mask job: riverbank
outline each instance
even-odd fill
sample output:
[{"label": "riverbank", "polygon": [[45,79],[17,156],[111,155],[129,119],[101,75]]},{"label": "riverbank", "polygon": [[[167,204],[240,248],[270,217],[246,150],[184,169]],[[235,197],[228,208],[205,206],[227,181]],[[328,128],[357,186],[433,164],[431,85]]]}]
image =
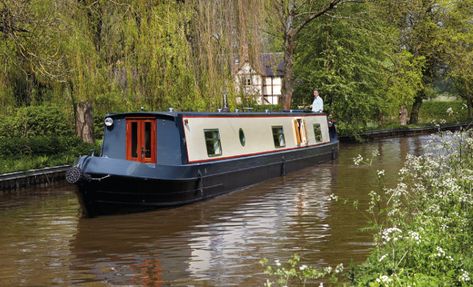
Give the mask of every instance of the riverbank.
[{"label": "riverbank", "polygon": [[346,135],[339,136],[340,141],[349,143],[358,142],[368,141],[383,138],[405,136],[419,135],[424,134],[435,133],[443,131],[456,131],[460,130],[467,129],[472,126],[472,122],[464,122],[466,123],[428,125],[419,127],[408,127],[410,126],[392,128],[380,129],[365,131],[358,134],[354,134]]},{"label": "riverbank", "polygon": [[65,178],[65,173],[70,167],[70,165],[60,165],[62,166],[49,167],[24,171],[0,174],[0,192],[6,192],[18,190],[33,186],[45,187],[59,182],[63,182]]}]

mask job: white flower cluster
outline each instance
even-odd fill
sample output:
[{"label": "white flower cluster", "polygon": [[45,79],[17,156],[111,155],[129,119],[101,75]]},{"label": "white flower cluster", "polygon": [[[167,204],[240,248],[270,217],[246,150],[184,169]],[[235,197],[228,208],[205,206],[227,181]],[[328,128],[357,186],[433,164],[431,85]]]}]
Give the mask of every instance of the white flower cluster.
[{"label": "white flower cluster", "polygon": [[329,200],[334,201],[338,201],[338,196],[336,196],[336,195],[332,193],[332,194],[329,195]]},{"label": "white flower cluster", "polygon": [[364,159],[359,153],[354,159],[353,157],[353,162],[355,166],[359,166],[363,161]]},{"label": "white flower cluster", "polygon": [[445,252],[441,247],[437,246],[436,249],[437,252],[436,256],[439,257],[443,257],[447,254]]},{"label": "white flower cluster", "polygon": [[377,170],[377,175],[379,178],[384,177],[385,173],[385,171],[383,170]]},{"label": "white flower cluster", "polygon": [[459,280],[462,282],[469,282],[471,280],[468,272],[462,269],[461,270],[462,274],[460,275]]},{"label": "white flower cluster", "polygon": [[391,228],[384,229],[382,233],[382,239],[384,244],[385,244],[392,241],[393,243],[402,237],[400,236],[402,232],[399,228],[395,227],[391,227]]},{"label": "white flower cluster", "polygon": [[376,279],[376,281],[377,283],[388,284],[392,282],[392,278],[390,276],[384,275],[382,275]]},{"label": "white flower cluster", "polygon": [[418,232],[413,231],[409,231],[408,234],[409,234],[409,238],[414,241],[415,241],[417,245],[418,244],[421,242],[421,237]]},{"label": "white flower cluster", "polygon": [[453,115],[454,111],[453,111],[452,107],[449,107],[446,111],[446,112],[449,116]]},{"label": "white flower cluster", "polygon": [[335,268],[335,273],[338,273],[336,274],[343,272],[344,268],[343,263],[338,264]]}]

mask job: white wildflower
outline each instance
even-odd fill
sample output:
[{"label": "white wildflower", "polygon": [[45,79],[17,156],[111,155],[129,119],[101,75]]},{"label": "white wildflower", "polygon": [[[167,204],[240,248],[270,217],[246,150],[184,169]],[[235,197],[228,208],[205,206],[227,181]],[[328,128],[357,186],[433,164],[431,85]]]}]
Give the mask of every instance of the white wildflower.
[{"label": "white wildflower", "polygon": [[338,201],[338,196],[336,196],[336,195],[332,193],[332,194],[329,195],[329,200]]},{"label": "white wildflower", "polygon": [[280,265],[281,267],[281,264],[279,260],[280,259],[276,259],[275,261],[275,265],[279,267]]},{"label": "white wildflower", "polygon": [[376,279],[377,284],[378,283],[382,283],[387,284],[391,282],[392,280],[389,276],[385,275],[382,275]]},{"label": "white wildflower", "polygon": [[409,238],[414,241],[418,244],[420,243],[420,241],[421,237],[420,237],[419,233],[418,233],[414,231],[409,231]]},{"label": "white wildflower", "polygon": [[389,255],[385,254],[379,258],[378,262],[381,262]]},{"label": "white wildflower", "polygon": [[343,272],[344,268],[343,263],[338,264],[335,268],[335,273],[339,273]]},{"label": "white wildflower", "polygon": [[382,235],[383,243],[387,243],[391,241],[395,242],[396,241],[400,238],[400,233],[402,232],[399,228],[393,227],[392,228],[388,228],[383,230]]},{"label": "white wildflower", "polygon": [[353,162],[355,166],[359,166],[364,159],[363,158],[359,153],[357,156],[358,157],[353,158]]},{"label": "white wildflower", "polygon": [[325,267],[324,270],[325,272],[329,274],[330,273],[332,272],[332,267],[328,266],[329,267]]},{"label": "white wildflower", "polygon": [[441,247],[437,246],[436,248],[437,252],[436,256],[439,257],[443,257],[447,254],[445,252]]},{"label": "white wildflower", "polygon": [[303,270],[307,269],[308,266],[306,265],[302,265],[298,268],[302,271],[305,271]]},{"label": "white wildflower", "polygon": [[460,276],[459,280],[463,282],[467,282],[471,280],[468,272],[462,269],[461,270],[462,274]]},{"label": "white wildflower", "polygon": [[449,116],[451,116],[453,114],[453,110],[452,107],[449,107],[446,111]]},{"label": "white wildflower", "polygon": [[385,171],[383,170],[377,170],[377,176],[379,177],[383,177],[385,175]]}]

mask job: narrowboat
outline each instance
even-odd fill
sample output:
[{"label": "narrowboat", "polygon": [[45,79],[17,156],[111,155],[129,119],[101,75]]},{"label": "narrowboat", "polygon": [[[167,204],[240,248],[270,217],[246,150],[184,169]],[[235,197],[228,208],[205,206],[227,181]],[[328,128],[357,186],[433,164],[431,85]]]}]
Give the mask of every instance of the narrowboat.
[{"label": "narrowboat", "polygon": [[286,173],[336,158],[338,154],[338,139],[335,128],[328,120],[326,114],[304,111],[262,112],[217,112],[213,113],[179,112],[146,112],[111,114],[106,116],[104,122],[104,138],[100,155],[82,156],[66,174],[67,181],[78,186],[77,191],[84,215],[88,217],[107,214],[133,212],[165,207],[177,206],[214,197],[271,178],[285,175]]}]

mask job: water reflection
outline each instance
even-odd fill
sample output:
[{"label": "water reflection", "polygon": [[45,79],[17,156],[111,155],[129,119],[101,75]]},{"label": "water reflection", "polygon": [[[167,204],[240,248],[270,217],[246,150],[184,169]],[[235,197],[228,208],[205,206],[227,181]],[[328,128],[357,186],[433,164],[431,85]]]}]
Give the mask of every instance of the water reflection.
[{"label": "water reflection", "polygon": [[[425,137],[389,139],[361,145],[343,145],[337,160],[262,183],[249,188],[210,200],[177,208],[138,214],[79,219],[77,201],[69,186],[48,192],[0,197],[0,248],[1,252],[0,286],[84,284],[88,286],[132,285],[147,286],[261,286],[265,279],[258,261],[262,258],[286,260],[296,252],[302,256],[303,263],[330,265],[362,261],[369,250],[371,235],[359,230],[367,224],[363,212],[367,205],[368,192],[380,186],[375,174],[378,169],[386,170],[386,184],[393,184],[406,153],[421,153]],[[352,159],[358,154],[368,157],[377,153],[370,166],[354,167]],[[358,211],[350,204],[342,204],[343,199],[360,202]],[[338,202],[332,200],[332,193],[340,198]]]}]

